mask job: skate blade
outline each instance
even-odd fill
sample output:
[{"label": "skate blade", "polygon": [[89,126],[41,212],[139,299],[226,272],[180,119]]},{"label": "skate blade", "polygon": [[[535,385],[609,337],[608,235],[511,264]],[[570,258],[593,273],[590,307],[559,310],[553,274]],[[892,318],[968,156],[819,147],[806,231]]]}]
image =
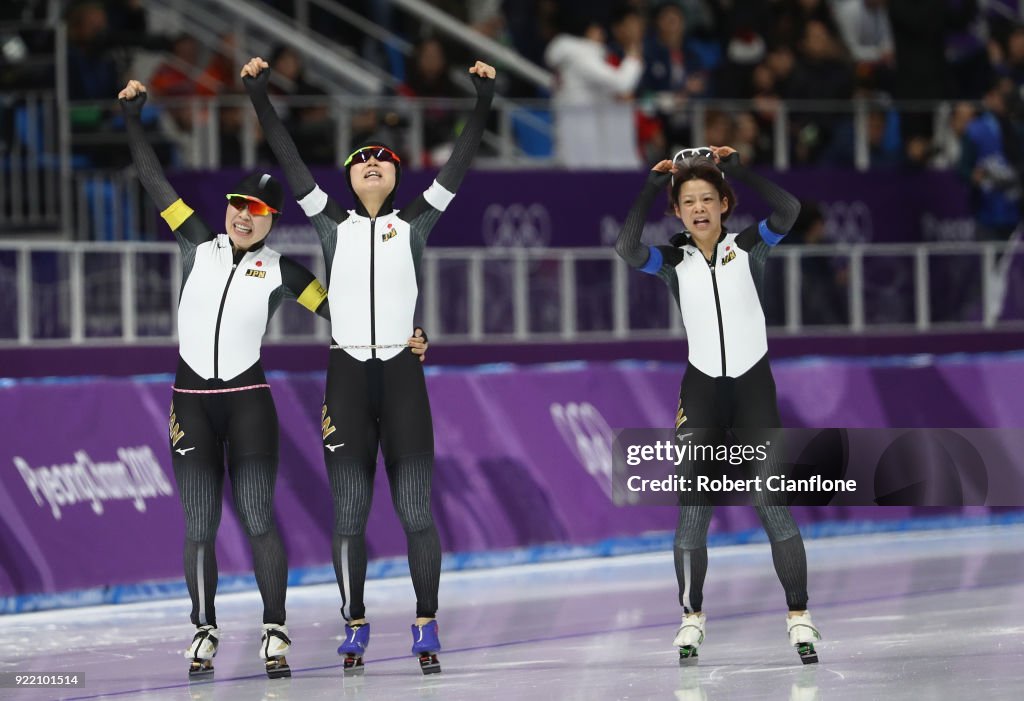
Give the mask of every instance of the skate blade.
[{"label": "skate blade", "polygon": [[423,653],[419,657],[419,661],[421,670],[424,675],[439,674],[442,670],[436,654]]},{"label": "skate blade", "polygon": [[343,673],[345,677],[363,676],[365,669],[362,657],[355,656],[350,653],[345,656]]},{"label": "skate blade", "polygon": [[188,673],[189,683],[208,681],[212,680],[214,673],[214,669],[211,660],[193,660],[190,664]]},{"label": "skate blade", "polygon": [[814,664],[818,663],[818,656],[813,644],[803,644],[795,646],[803,664]]},{"label": "skate blade", "polygon": [[695,666],[698,662],[698,653],[697,648],[690,646],[684,646],[679,648],[679,665],[682,667]]},{"label": "skate blade", "polygon": [[291,671],[284,656],[275,658],[268,658],[266,661],[266,671],[267,675],[270,679],[291,678]]}]

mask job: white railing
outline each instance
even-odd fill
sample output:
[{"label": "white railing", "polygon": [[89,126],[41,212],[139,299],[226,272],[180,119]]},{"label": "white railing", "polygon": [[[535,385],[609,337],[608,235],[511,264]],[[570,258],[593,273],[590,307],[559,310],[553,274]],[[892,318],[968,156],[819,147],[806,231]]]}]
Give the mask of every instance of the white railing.
[{"label": "white railing", "polygon": [[[1008,272],[1021,256],[1002,243],[927,244],[783,245],[772,255],[764,290],[770,329],[774,335],[1007,330],[1024,329],[1024,286]],[[680,317],[662,283],[649,276],[633,274],[608,248],[517,249],[436,247],[425,251],[421,284],[421,320],[432,336],[450,343],[505,343],[593,341],[615,339],[666,339],[682,335]],[[136,343],[161,344],[174,343],[181,263],[174,243],[46,243],[0,241],[0,346]],[[269,342],[328,342],[329,326],[294,305],[286,304],[270,324]],[[808,301],[827,293],[821,281],[845,279],[829,320],[805,318]],[[275,247],[301,261],[323,279],[323,258],[317,245],[284,245]],[[820,276],[821,270],[836,271],[836,276]]]},{"label": "white railing", "polygon": [[[44,216],[61,235],[79,240],[131,239],[147,228],[126,228],[115,218],[125,211],[125,221],[143,222],[137,181],[130,171],[100,171],[86,167],[70,172],[68,158],[48,147],[45,152],[12,161],[23,164],[23,172],[6,174],[0,169],[0,230],[17,232],[31,230],[3,218],[4,202],[10,212],[16,201],[21,209],[16,217]],[[167,130],[155,130],[156,139],[177,156],[171,165],[211,171],[226,166],[256,167],[258,162],[258,122],[247,95],[232,95],[213,98],[151,98],[150,103],[161,110],[161,123]],[[328,143],[325,157],[341,168],[361,118],[375,112],[397,132],[395,145],[414,169],[425,165],[428,116],[447,113],[463,116],[475,102],[471,99],[418,99],[321,96],[315,97],[273,98],[281,111],[325,107],[328,121],[315,134],[307,135],[318,148]],[[550,102],[539,100],[514,103],[499,100],[495,105],[494,131],[485,134],[485,145],[473,166],[480,169],[549,168],[563,166],[545,146],[551,144],[553,119]],[[775,123],[771,165],[782,171],[789,167],[789,120],[813,113],[846,115],[854,121],[854,150],[840,167],[870,168],[865,114],[873,107],[868,102],[803,102],[780,104]],[[690,119],[694,143],[704,143],[704,119],[712,110],[735,114],[750,109],[750,101],[692,101],[684,108]],[[126,134],[113,128],[72,135],[73,144],[77,149],[128,154]],[[949,106],[945,103],[913,103],[900,107],[931,113],[936,123],[936,141],[940,146],[954,139],[946,125]],[[76,108],[112,109],[115,101],[71,103]],[[46,188],[39,197],[24,191],[37,181]],[[954,165],[944,161],[935,163],[938,168]],[[303,134],[294,135],[302,143]]]},{"label": "white railing", "polygon": [[18,36],[20,32],[53,34],[54,52],[28,53],[20,61],[12,61],[5,69],[17,77],[19,69],[34,69],[37,75],[45,75],[51,66],[54,80],[33,83],[33,88],[0,91],[0,125],[6,133],[0,135],[0,234],[66,236],[71,229],[71,186],[70,115],[66,98],[68,77],[66,33],[66,23],[55,21],[59,13],[58,2],[49,2],[49,22],[22,22],[0,24],[0,35]]},{"label": "white railing", "polygon": [[[253,168],[257,157],[257,118],[246,95],[222,95],[213,97],[151,97],[149,103],[164,112],[165,139],[175,143],[182,166],[198,169],[212,169],[232,165]],[[395,141],[413,167],[422,167],[426,131],[431,119],[443,114],[461,118],[473,108],[474,98],[426,98],[347,96],[273,97],[279,111],[323,109],[336,165],[341,165],[348,153],[357,124],[376,118],[375,130],[385,129],[398,137]],[[794,125],[809,119],[829,120],[835,127],[845,119],[852,126],[852,143],[848,153],[838,151],[833,155],[840,160],[832,165],[866,171],[872,167],[867,116],[873,111],[928,115],[934,124],[934,166],[949,167],[949,145],[959,140],[949,125],[951,106],[949,102],[924,101],[885,103],[861,99],[848,101],[779,101],[770,128],[771,160],[757,165],[771,165],[785,171],[792,165],[790,142]],[[528,153],[552,142],[557,114],[549,100],[537,99],[512,101],[496,99],[493,131],[485,134],[485,141],[497,158],[480,158],[479,167],[565,167],[549,148],[540,155]],[[755,109],[755,103],[748,100],[690,100],[677,105],[656,95],[637,101],[638,111],[669,112],[686,118],[694,145],[706,143],[706,122],[710,115],[723,114],[731,119]],[[124,134],[112,129],[96,134],[74,134],[74,144],[126,148]],[[241,162],[221,162],[221,134],[230,134],[240,140]],[[115,100],[106,101],[74,102],[73,107],[103,109],[116,107]]]}]

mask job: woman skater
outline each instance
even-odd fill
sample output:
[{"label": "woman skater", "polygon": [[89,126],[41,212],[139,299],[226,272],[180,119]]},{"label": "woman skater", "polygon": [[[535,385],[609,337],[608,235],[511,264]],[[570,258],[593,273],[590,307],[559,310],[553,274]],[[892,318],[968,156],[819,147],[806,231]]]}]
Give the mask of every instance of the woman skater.
[{"label": "woman skater", "polygon": [[329,320],[327,293],[309,270],[265,246],[266,238],[284,205],[282,185],[268,174],[251,173],[228,192],[223,234],[216,234],[175,194],[144,134],[139,117],[147,95],[145,85],[132,79],[118,95],[126,120],[131,152],[140,181],[174,234],[181,251],[183,274],[178,312],[179,356],[170,413],[169,436],[174,472],[185,515],[186,533],[184,552],[185,579],[192,602],[191,620],[198,630],[184,655],[190,660],[190,677],[211,676],[220,636],[214,604],[218,574],[214,539],[220,523],[225,457],[237,513],[251,544],[256,581],[263,601],[263,621],[259,653],[271,678],[291,676],[285,655],[291,644],[284,617],[288,565],[271,506],[278,465],[278,417],[260,361],[261,341],[269,320],[283,299],[292,299]]},{"label": "woman skater", "polygon": [[[689,348],[688,366],[681,384],[676,428],[698,436],[697,442],[713,443],[730,430],[742,445],[764,444],[781,425],[773,376],[768,362],[766,326],[761,300],[766,255],[786,234],[799,214],[799,202],[781,188],[740,166],[738,154],[730,146],[682,150],[673,161],[663,160],[654,166],[619,235],[615,251],[633,267],[666,281],[681,312]],[[806,558],[802,537],[787,506],[770,504],[765,497],[755,497],[755,507],[771,543],[774,565],[787,599],[787,635],[805,663],[818,661],[813,643],[820,639],[807,610]],[[703,585],[707,568],[707,535],[713,509],[707,501],[683,500],[675,538],[674,557],[683,617],[673,644],[679,648],[681,663],[695,662],[699,645],[704,641]],[[677,235],[669,246],[641,245],[641,232],[652,202],[667,186],[672,213],[684,224],[685,234]],[[737,233],[729,233],[723,225],[738,202],[728,179],[741,180],[773,206],[771,216]],[[779,472],[774,450],[763,461],[754,461],[754,471],[763,476]],[[696,466],[684,463],[684,476],[693,479]]]},{"label": "woman skater", "polygon": [[392,206],[402,173],[400,156],[380,140],[369,141],[354,149],[345,162],[344,182],[355,198],[355,209],[345,211],[317,185],[267,96],[268,64],[260,58],[252,58],[241,72],[266,137],[299,203],[318,233],[326,262],[332,312],[332,344],[323,412],[324,455],[334,500],[333,560],[342,600],[346,639],[337,652],[345,657],[345,674],[360,674],[370,635],[363,598],[367,564],[365,531],[370,509],[378,444],[383,452],[393,503],[407,538],[409,568],[417,599],[412,648],[425,675],[441,671],[435,654],[441,649],[436,618],[442,552],[430,505],[434,452],[432,421],[422,368],[407,351],[404,328],[411,326],[418,295],[419,266],[429,233],[454,196],[478,148],[493,97],[495,69],[479,61],[469,70],[478,95],[475,108],[433,184],[400,212]]}]

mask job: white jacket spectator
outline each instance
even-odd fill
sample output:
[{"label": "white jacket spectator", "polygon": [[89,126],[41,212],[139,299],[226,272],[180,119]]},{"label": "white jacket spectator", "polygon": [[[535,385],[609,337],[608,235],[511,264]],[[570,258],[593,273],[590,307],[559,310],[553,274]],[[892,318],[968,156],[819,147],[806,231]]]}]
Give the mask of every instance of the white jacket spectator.
[{"label": "white jacket spectator", "polygon": [[887,0],[836,0],[833,4],[833,14],[843,40],[855,62],[860,63],[876,63],[892,57],[893,53],[892,29],[886,8]]},{"label": "white jacket spectator", "polygon": [[545,61],[557,74],[557,83],[553,99],[555,113],[556,149],[559,159],[566,167],[574,169],[634,169],[640,166],[634,117],[634,108],[631,97],[642,76],[643,64],[640,58],[628,54],[617,67],[608,63],[603,42],[561,33],[550,42],[545,54]]}]

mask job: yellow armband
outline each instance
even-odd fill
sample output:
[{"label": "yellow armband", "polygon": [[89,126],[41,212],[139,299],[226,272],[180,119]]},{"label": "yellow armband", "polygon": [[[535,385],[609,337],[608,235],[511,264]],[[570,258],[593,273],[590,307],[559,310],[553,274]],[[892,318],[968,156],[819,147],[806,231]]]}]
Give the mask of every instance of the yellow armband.
[{"label": "yellow armband", "polygon": [[166,221],[172,231],[176,231],[193,213],[193,210],[179,198],[171,205],[161,213],[162,218]]},{"label": "yellow armband", "polygon": [[298,298],[297,302],[311,311],[315,312],[327,297],[327,290],[320,284],[318,280],[313,279]]}]

